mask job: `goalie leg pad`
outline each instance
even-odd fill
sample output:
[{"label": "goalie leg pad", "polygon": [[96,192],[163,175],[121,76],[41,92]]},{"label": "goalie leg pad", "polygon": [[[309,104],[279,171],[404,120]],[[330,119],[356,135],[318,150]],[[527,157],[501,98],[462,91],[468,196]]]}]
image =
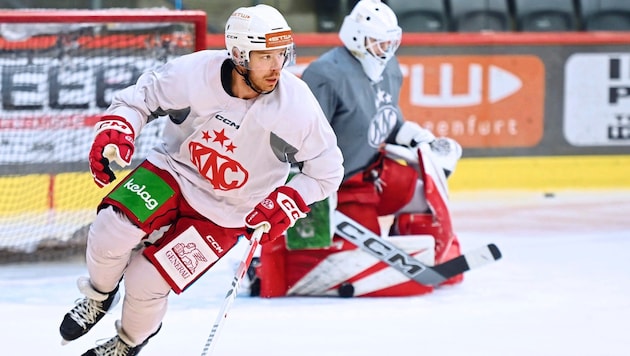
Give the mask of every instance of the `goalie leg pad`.
[{"label": "goalie leg pad", "polygon": [[381,216],[393,214],[410,202],[416,190],[416,184],[418,181],[418,172],[413,167],[386,157],[382,159],[382,167],[379,178],[381,185],[380,201],[378,205],[378,215]]},{"label": "goalie leg pad", "polygon": [[[290,251],[288,250],[284,239],[278,239],[271,244],[265,244],[262,248],[260,264],[258,271],[261,282],[260,297],[274,297],[285,296],[287,292],[300,277],[304,273],[300,271],[307,271],[330,254],[343,249],[356,249],[356,247],[339,237],[333,237],[330,247],[324,248],[293,249],[293,245],[289,245]],[[380,234],[380,228],[376,208],[379,198],[373,183],[364,181],[362,174],[357,174],[343,183],[338,193],[337,209],[352,217],[374,232]]]},{"label": "goalie leg pad", "polygon": [[287,290],[286,269],[285,269],[287,249],[283,238],[278,238],[262,246],[260,260],[260,265],[255,269],[257,275],[260,279],[261,286],[260,293],[260,297],[268,298],[285,296]]},{"label": "goalie leg pad", "polygon": [[[461,251],[460,244],[456,235],[454,237],[451,244],[448,250],[446,251],[444,261],[448,261],[461,255]],[[457,284],[463,282],[464,274],[459,274],[445,281],[440,285],[452,285]]]},{"label": "goalie leg pad", "polygon": [[[318,296],[349,297],[341,294],[340,286],[351,286],[353,290],[352,297],[379,297],[421,295],[432,291],[433,287],[421,285],[375,257],[357,248],[349,242],[336,240],[334,246],[328,249],[312,250],[314,249],[287,251],[283,245],[275,246],[264,245],[261,257],[260,275],[262,283],[261,297],[302,296]],[[428,235],[418,235],[414,236],[391,236],[388,240],[427,265],[433,264],[434,250],[434,239]]]},{"label": "goalie leg pad", "polygon": [[[425,234],[433,236],[435,240],[435,244],[436,258],[435,263],[442,263],[458,256],[461,254],[459,241],[457,237],[452,231],[449,225],[445,227],[431,214],[400,214],[396,218],[392,228],[394,232],[402,235]],[[446,281],[442,284],[455,284],[463,281],[463,275],[458,275]],[[442,256],[440,260],[436,259],[439,251],[441,257]]]},{"label": "goalie leg pad", "polygon": [[402,235],[424,234],[428,234],[433,236],[435,240],[436,263],[440,263],[446,260],[445,256],[455,238],[450,225],[445,225],[432,214],[424,214],[405,213],[397,215],[392,228],[394,233]]}]

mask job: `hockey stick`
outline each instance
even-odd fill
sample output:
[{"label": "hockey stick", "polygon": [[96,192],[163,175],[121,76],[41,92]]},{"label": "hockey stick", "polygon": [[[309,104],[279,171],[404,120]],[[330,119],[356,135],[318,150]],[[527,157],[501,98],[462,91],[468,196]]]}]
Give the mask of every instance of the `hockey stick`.
[{"label": "hockey stick", "polygon": [[388,241],[362,226],[362,225],[339,211],[335,211],[334,216],[337,234],[366,252],[399,271],[412,280],[427,286],[436,286],[457,275],[497,260],[501,258],[501,254],[497,246],[493,243],[445,262],[434,266],[429,266],[419,261]]},{"label": "hockey stick", "polygon": [[212,352],[216,343],[214,341],[218,335],[227,316],[228,310],[236,298],[240,284],[253,258],[254,253],[259,244],[266,225],[263,225],[254,230],[250,239],[249,240],[249,244],[242,258],[232,281],[231,287],[227,292],[219,313],[208,337],[201,355],[204,356]]}]

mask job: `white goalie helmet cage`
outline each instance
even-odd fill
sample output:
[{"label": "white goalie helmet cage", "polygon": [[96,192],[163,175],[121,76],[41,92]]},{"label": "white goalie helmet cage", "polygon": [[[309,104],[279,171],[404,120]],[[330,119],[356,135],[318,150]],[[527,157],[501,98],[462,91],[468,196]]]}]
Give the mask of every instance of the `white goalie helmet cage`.
[{"label": "white goalie helmet cage", "polygon": [[229,52],[231,58],[235,64],[248,68],[249,60],[250,51],[271,50],[285,48],[287,51],[286,56],[285,65],[289,62],[294,62],[295,55],[292,31],[282,14],[276,9],[268,5],[262,4],[250,7],[243,7],[239,8],[233,12],[226,23],[225,30],[225,40],[226,48]]},{"label": "white goalie helmet cage", "polygon": [[340,38],[345,46],[360,62],[366,75],[374,82],[379,82],[383,71],[388,62],[394,55],[400,44],[402,36],[402,30],[398,25],[398,21],[396,15],[391,8],[379,0],[359,0],[349,15],[345,17],[339,33]]}]

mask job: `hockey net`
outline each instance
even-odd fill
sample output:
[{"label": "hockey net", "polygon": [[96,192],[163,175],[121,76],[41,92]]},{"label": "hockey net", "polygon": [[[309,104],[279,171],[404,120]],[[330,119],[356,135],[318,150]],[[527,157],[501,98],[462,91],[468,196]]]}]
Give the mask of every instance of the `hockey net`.
[{"label": "hockey net", "polygon": [[[113,10],[32,10],[0,11],[0,263],[60,259],[83,254],[89,226],[95,215],[95,207],[109,189],[97,189],[89,173],[87,157],[92,140],[94,123],[110,103],[113,93],[133,83],[142,72],[153,69],[171,58],[206,48],[206,14],[201,11],[179,11],[160,9],[117,9]],[[154,120],[137,140],[134,164],[138,163],[156,142],[161,131],[163,120]],[[125,171],[116,173],[120,180]]]}]

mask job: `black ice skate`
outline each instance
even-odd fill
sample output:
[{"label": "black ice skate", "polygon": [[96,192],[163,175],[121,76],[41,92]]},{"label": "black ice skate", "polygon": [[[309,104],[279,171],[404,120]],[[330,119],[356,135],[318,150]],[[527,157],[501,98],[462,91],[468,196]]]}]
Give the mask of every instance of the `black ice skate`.
[{"label": "black ice skate", "polygon": [[129,339],[122,329],[120,321],[116,321],[115,324],[118,335],[110,339],[105,343],[87,351],[81,356],[133,356],[138,354],[144,346],[148,343],[149,339],[156,335],[159,331],[161,327],[161,323],[157,331],[148,337],[145,341],[135,346]]},{"label": "black ice skate", "polygon": [[86,297],[76,303],[75,307],[65,315],[60,327],[60,333],[63,339],[62,344],[76,339],[87,333],[110,309],[116,305],[119,299],[118,286],[112,291],[108,293],[103,293],[95,290],[92,286],[88,277],[80,277],[77,282],[78,288]]}]

